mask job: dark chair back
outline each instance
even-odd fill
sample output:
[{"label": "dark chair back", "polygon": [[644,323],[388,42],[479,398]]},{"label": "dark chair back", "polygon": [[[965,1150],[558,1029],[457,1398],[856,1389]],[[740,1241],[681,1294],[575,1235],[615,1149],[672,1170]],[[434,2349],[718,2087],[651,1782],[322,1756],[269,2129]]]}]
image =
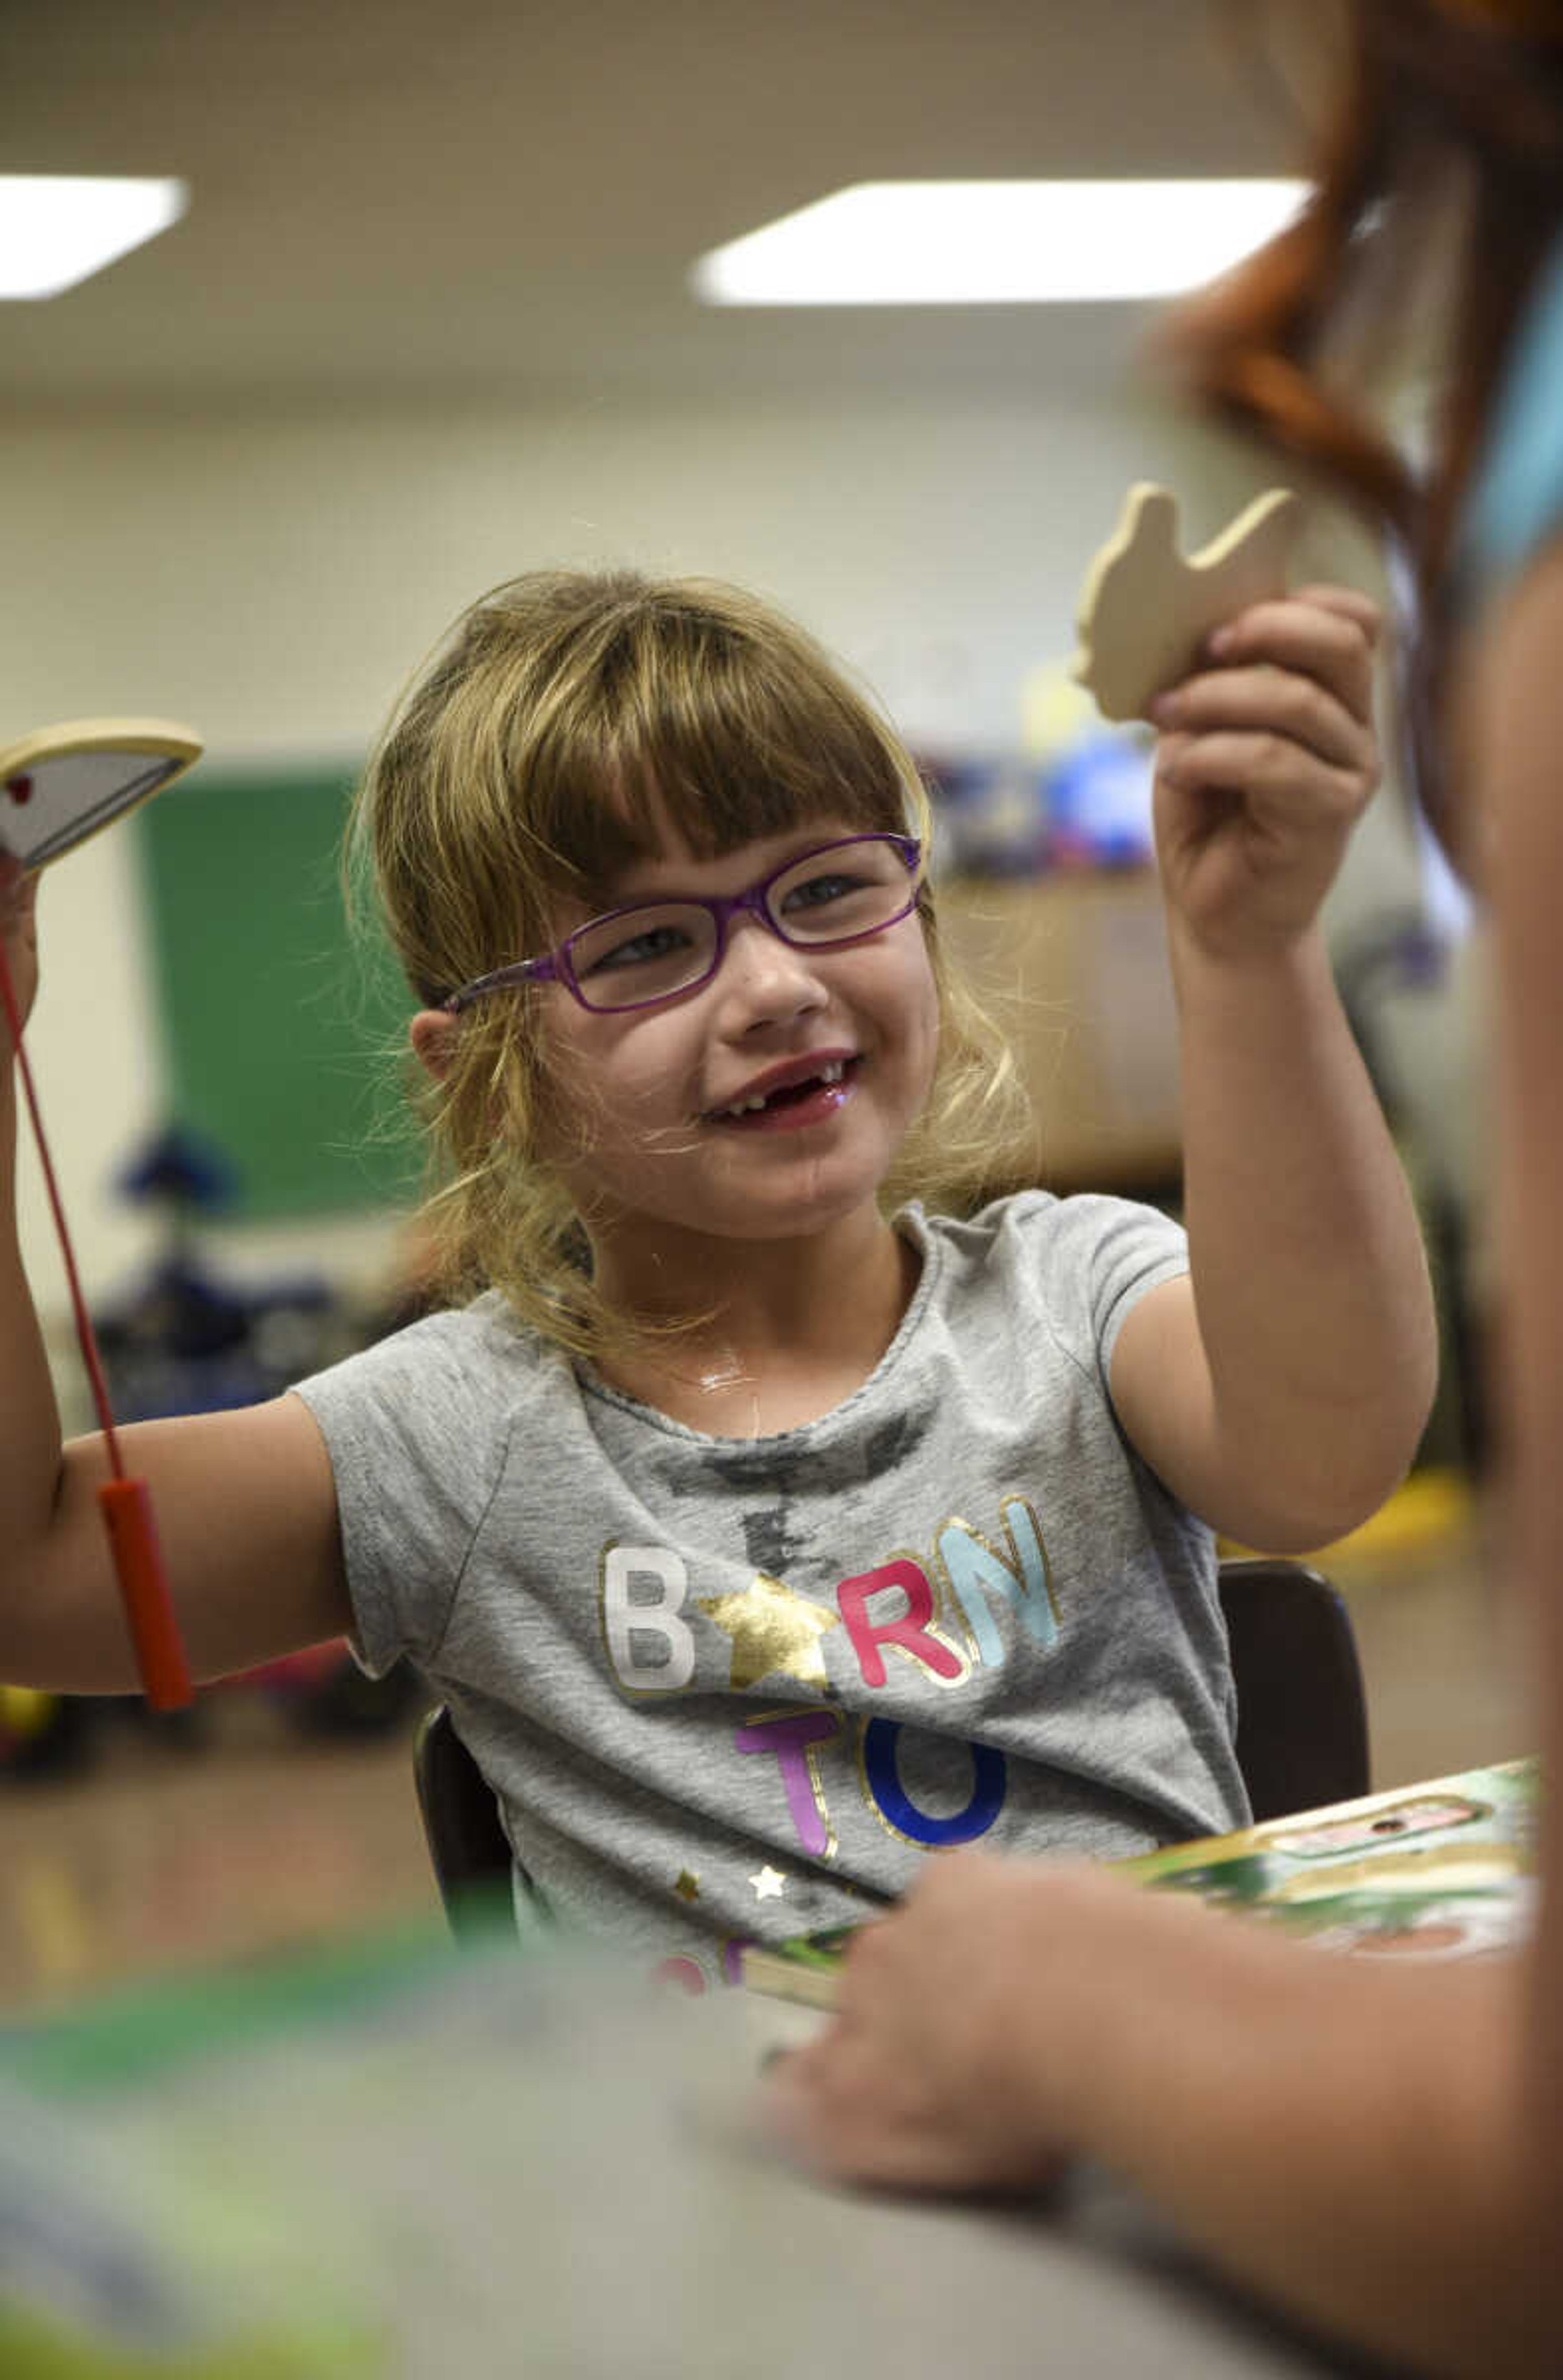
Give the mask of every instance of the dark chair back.
[{"label": "dark chair back", "polygon": [[[1370,1791],[1368,1732],[1362,1682],[1350,1620],[1340,1595],[1318,1571],[1290,1559],[1224,1560],[1219,1568],[1219,1594],[1227,1629],[1238,1699],[1237,1755],[1257,1822],[1360,1796]],[[425,1715],[415,1740],[414,1771],[424,1830],[441,1897],[454,1932],[462,1937],[492,1925],[496,1909],[509,1915],[513,1856],[493,1795],[441,1705]]]},{"label": "dark chair back", "polygon": [[1219,1566],[1219,1595],[1227,1629],[1238,1702],[1237,1755],[1257,1822],[1364,1795],[1371,1790],[1369,1741],[1364,1691],[1351,1621],[1341,1596],[1319,1572],[1295,1559],[1226,1560]]},{"label": "dark chair back", "polygon": [[447,1706],[441,1705],[424,1714],[414,1742],[414,1778],[425,1837],[444,1909],[454,1934],[462,1938],[491,1928],[499,1914],[513,1922],[511,1851],[493,1792],[456,1730]]}]

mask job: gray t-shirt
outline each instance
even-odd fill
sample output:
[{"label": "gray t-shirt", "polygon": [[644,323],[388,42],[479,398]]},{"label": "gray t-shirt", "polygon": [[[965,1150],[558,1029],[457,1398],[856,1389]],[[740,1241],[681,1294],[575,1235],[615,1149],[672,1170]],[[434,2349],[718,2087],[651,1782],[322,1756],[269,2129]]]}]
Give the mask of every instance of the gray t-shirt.
[{"label": "gray t-shirt", "polygon": [[518,1323],[497,1294],[429,1318],[300,1385],[333,1461],[359,1657],[374,1674],[407,1654],[443,1698],[495,1792],[519,1860],[556,1916],[714,1973],[739,1943],[850,1924],[906,1889],[928,1850],[960,1843],[1114,1856],[1244,1823],[1249,1814],[1231,1743],[1236,1713],[1209,1530],[1169,1496],[1120,1433],[1106,1390],[1111,1347],[1138,1295],[1188,1267],[1183,1234],[1159,1212],[1117,1199],[1027,1192],[959,1222],[908,1208],[898,1223],[923,1257],[918,1287],[892,1344],[863,1386],[823,1418],[759,1441],[706,1437],[610,1389]]}]

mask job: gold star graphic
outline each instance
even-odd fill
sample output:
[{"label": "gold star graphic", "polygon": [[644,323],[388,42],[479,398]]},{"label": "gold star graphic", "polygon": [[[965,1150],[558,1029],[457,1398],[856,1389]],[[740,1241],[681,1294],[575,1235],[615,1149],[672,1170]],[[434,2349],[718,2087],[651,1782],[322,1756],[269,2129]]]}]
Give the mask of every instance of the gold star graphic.
[{"label": "gold star graphic", "polygon": [[767,1864],[762,1870],[749,1877],[757,1900],[780,1899],[784,1894],[788,1879],[783,1875]]},{"label": "gold star graphic", "polygon": [[687,1902],[692,1902],[700,1897],[699,1878],[687,1869],[681,1870],[673,1888],[676,1894]]},{"label": "gold star graphic", "polygon": [[828,1682],[819,1639],[838,1622],[839,1615],[813,1604],[774,1577],[760,1572],[743,1592],[696,1600],[701,1608],[733,1641],[730,1683],[738,1691],[754,1685],[770,1674],[785,1674],[805,1684],[823,1687]]}]

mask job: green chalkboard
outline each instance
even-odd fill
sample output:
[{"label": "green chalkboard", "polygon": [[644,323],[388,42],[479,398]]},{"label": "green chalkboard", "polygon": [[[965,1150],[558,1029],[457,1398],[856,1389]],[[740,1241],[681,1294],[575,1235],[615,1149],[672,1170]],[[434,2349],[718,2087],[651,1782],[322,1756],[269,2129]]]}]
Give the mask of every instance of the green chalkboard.
[{"label": "green chalkboard", "polygon": [[339,848],[351,783],[348,771],[226,776],[201,769],[140,810],[132,823],[146,898],[176,1122],[217,1145],[235,1169],[239,1185],[232,1214],[246,1220],[279,1220],[409,1204],[416,1194],[421,1160],[397,1062],[412,1002],[387,944],[349,939],[339,885]]}]

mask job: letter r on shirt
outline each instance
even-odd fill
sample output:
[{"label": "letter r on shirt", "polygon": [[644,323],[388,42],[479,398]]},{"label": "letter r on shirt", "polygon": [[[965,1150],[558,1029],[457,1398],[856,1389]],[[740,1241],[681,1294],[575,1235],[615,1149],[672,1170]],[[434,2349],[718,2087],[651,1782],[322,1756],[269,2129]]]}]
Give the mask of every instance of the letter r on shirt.
[{"label": "letter r on shirt", "polygon": [[[673,1693],[687,1686],[694,1675],[696,1657],[693,1633],[678,1616],[688,1591],[687,1571],[681,1558],[668,1548],[610,1545],[603,1550],[600,1597],[604,1639],[618,1685],[633,1693]],[[660,1645],[660,1658],[642,1658],[654,1645]],[[647,1596],[647,1583],[656,1591]]]},{"label": "letter r on shirt", "polygon": [[[900,1556],[870,1571],[838,1582],[837,1605],[867,1685],[881,1688],[887,1680],[881,1645],[890,1645],[948,1683],[963,1681],[970,1671],[959,1655],[939,1636],[934,1625],[935,1609],[932,1586],[919,1562]],[[887,1589],[898,1592],[902,1609],[882,1617],[873,1616],[873,1598]]]}]

